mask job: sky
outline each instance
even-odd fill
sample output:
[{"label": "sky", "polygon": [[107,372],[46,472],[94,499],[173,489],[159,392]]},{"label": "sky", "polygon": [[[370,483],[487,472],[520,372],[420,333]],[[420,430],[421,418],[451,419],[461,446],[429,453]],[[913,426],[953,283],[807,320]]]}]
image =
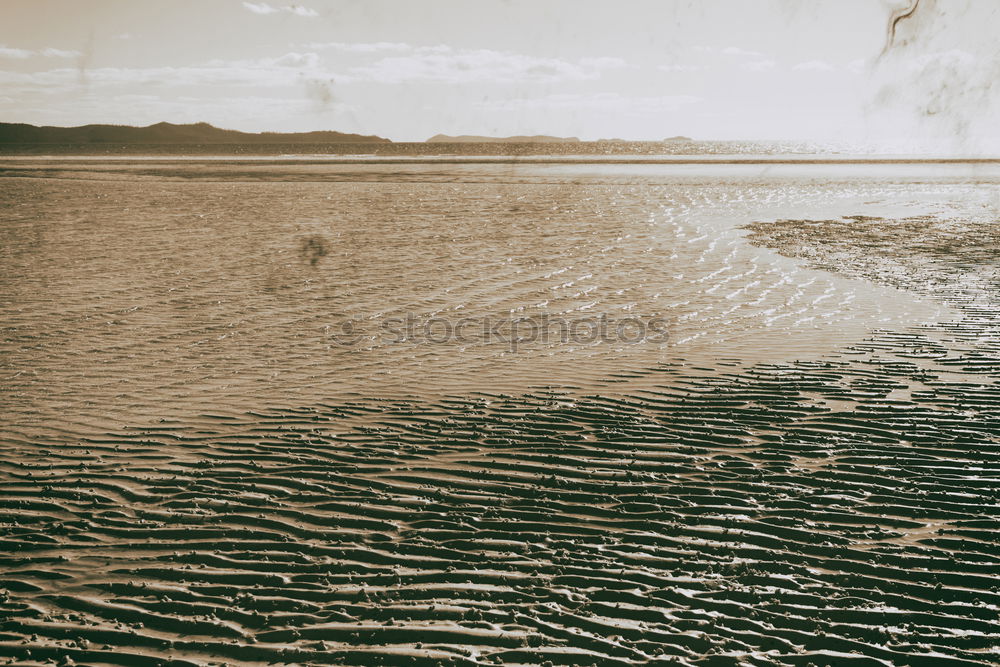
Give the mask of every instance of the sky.
[{"label": "sky", "polygon": [[701,139],[782,139],[865,143],[898,141],[965,152],[996,150],[1000,103],[992,84],[1000,72],[1000,52],[995,35],[1000,23],[1000,3],[995,0],[917,0],[916,11],[896,24],[894,40],[887,38],[892,17],[906,12],[915,0],[302,0],[301,5],[278,0],[4,0],[0,5],[0,121],[66,126],[90,123],[142,124],[200,122],[247,131],[335,130],[377,135],[400,141],[421,141],[437,133],[503,136],[521,134],[656,140],[679,134]]}]

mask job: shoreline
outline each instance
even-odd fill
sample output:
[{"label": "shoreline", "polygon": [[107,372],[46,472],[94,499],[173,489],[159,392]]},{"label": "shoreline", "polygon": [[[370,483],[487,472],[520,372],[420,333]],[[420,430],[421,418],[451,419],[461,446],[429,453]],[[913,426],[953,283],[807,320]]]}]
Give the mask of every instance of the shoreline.
[{"label": "shoreline", "polygon": [[736,164],[759,165],[776,164],[831,165],[968,164],[1000,164],[1000,156],[889,155],[875,156],[860,154],[850,156],[808,155],[760,155],[748,156],[736,154],[710,155],[676,155],[668,154],[660,156],[576,155],[525,156],[515,155],[473,155],[463,156],[446,154],[411,156],[342,155],[297,154],[279,155],[209,155],[191,154],[139,155],[109,154],[50,154],[44,155],[9,153],[0,152],[0,164],[7,162],[131,162],[143,163],[152,162],[170,163],[207,162],[248,162],[258,164],[391,164],[660,164],[668,165],[700,164]]}]

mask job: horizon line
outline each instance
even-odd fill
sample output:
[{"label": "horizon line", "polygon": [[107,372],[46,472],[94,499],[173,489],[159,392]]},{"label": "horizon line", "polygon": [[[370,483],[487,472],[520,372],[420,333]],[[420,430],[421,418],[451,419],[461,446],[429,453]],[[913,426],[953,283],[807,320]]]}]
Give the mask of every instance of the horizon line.
[{"label": "horizon line", "polygon": [[254,135],[278,134],[283,135],[298,135],[320,133],[333,133],[347,135],[372,137],[393,143],[427,143],[436,137],[443,136],[452,138],[473,137],[495,140],[501,140],[511,138],[531,138],[562,139],[566,143],[660,143],[670,141],[688,141],[692,142],[713,141],[782,142],[822,142],[806,139],[779,138],[759,139],[732,138],[696,139],[686,135],[678,134],[662,138],[649,138],[627,139],[619,137],[590,139],[585,139],[575,136],[563,136],[541,132],[527,132],[510,135],[497,135],[463,132],[451,134],[447,132],[438,132],[422,140],[399,140],[364,131],[346,131],[337,129],[283,130],[243,130],[215,125],[207,121],[178,122],[163,120],[143,125],[111,122],[94,122],[77,125],[41,125],[24,121],[0,120],[0,125],[21,125],[39,129],[50,128],[64,130],[79,129],[96,126],[103,127],[137,129],[147,129],[165,125],[175,127],[194,127],[201,126],[223,131]]}]

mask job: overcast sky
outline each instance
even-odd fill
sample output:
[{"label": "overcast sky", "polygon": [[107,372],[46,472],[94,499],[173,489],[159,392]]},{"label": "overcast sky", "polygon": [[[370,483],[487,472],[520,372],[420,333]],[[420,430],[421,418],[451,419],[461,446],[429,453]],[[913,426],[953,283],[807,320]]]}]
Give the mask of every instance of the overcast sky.
[{"label": "overcast sky", "polygon": [[891,15],[910,6],[912,0],[312,0],[292,5],[282,1],[201,0],[4,0],[0,5],[0,120],[60,125],[207,121],[218,126],[251,131],[332,129],[420,141],[434,134],[550,134],[596,138],[656,139],[679,134],[705,139],[799,139],[863,141],[891,137],[958,142],[968,151],[996,141],[998,52],[999,4],[996,0],[922,0],[912,16],[898,23],[895,44],[884,53]]}]

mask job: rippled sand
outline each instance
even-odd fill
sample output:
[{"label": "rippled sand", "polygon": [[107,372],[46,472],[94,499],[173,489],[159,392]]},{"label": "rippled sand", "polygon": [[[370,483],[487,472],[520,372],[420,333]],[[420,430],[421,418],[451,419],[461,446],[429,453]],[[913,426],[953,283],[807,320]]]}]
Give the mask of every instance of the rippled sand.
[{"label": "rippled sand", "polygon": [[[913,187],[811,181],[800,174],[761,180],[759,169],[731,175],[724,167],[709,180],[674,167],[584,165],[522,166],[475,165],[411,166],[293,165],[268,167],[261,181],[247,182],[249,165],[141,162],[130,165],[28,165],[10,169],[4,188],[5,321],[12,331],[2,350],[9,359],[15,413],[30,410],[32,423],[51,414],[137,425],[163,416],[301,405],[346,396],[437,398],[443,394],[495,391],[521,392],[532,386],[600,387],[616,374],[654,371],[665,364],[709,365],[719,357],[743,364],[819,357],[878,327],[937,319],[939,306],[905,293],[812,270],[741,240],[740,224],[784,214],[854,210],[860,197],[891,202]],[[404,341],[380,335],[385,320],[415,317],[418,329],[432,319],[484,321],[546,316],[572,322],[602,314],[614,320],[662,318],[669,338],[636,345],[587,341],[566,345],[556,338],[511,348],[504,340],[484,341],[473,325],[467,339],[426,345],[427,335]],[[346,322],[364,337],[343,342]]]},{"label": "rippled sand", "polygon": [[[0,480],[4,505],[0,652],[28,665],[51,658],[96,664],[600,664],[983,664],[997,661],[998,443],[997,178],[981,169],[842,166],[455,165],[182,165],[142,161],[123,166],[6,162],[2,167],[3,444]],[[513,352],[503,342],[337,341],[340,322],[368,325],[405,313],[441,318],[540,315],[580,318],[595,313],[668,317],[669,340],[631,345],[531,343]]]}]

